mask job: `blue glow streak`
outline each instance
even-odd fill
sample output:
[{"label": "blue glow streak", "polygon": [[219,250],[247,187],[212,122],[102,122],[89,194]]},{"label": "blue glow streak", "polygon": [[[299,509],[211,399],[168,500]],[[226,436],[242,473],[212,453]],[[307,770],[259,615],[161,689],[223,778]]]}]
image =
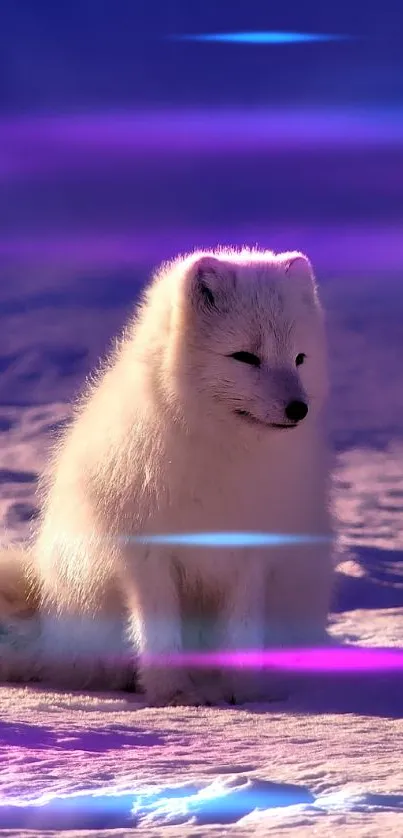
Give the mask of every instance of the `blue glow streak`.
[{"label": "blue glow streak", "polygon": [[325,543],[331,541],[329,536],[266,533],[250,532],[231,532],[214,532],[159,534],[148,535],[144,534],[136,536],[122,536],[122,540],[126,543],[155,544],[183,546],[195,546],[221,548],[226,547],[236,548],[247,547],[273,547],[300,544],[306,544]]},{"label": "blue glow streak", "polygon": [[228,785],[219,777],[203,788],[199,783],[173,787],[158,787],[135,791],[121,791],[117,789],[106,789],[55,796],[49,793],[33,800],[11,799],[0,801],[0,818],[2,827],[9,829],[34,829],[42,832],[56,829],[62,831],[76,829],[132,829],[139,826],[178,826],[194,819],[199,825],[219,823],[232,824],[255,810],[269,810],[292,805],[314,803],[314,796],[303,787],[285,783],[248,779],[238,786]]},{"label": "blue glow streak", "polygon": [[256,31],[254,32],[214,33],[202,34],[188,34],[171,36],[172,39],[178,40],[203,42],[240,43],[245,44],[268,44],[272,45],[296,43],[324,42],[348,39],[351,36],[316,33],[282,32],[268,31]]}]

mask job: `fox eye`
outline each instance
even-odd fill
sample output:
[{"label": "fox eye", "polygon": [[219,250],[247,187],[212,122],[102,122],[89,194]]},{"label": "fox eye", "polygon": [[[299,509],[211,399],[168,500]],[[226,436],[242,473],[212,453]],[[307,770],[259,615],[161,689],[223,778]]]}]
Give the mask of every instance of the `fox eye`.
[{"label": "fox eye", "polygon": [[244,363],[257,367],[261,366],[261,361],[259,357],[252,353],[244,351],[241,351],[233,353],[228,357],[232,357],[235,360]]},{"label": "fox eye", "polygon": [[303,364],[306,358],[306,357],[305,353],[299,353],[296,357],[295,362],[297,367]]}]

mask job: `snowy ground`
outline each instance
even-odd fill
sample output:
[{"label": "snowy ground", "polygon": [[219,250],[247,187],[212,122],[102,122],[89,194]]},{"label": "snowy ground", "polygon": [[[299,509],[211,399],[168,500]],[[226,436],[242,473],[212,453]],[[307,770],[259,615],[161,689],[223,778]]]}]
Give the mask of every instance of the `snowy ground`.
[{"label": "snowy ground", "polygon": [[[0,829],[4,836],[14,830],[20,835],[72,829],[74,834],[127,835],[131,829],[151,836],[222,835],[374,836],[403,835],[403,673],[327,674],[296,681],[296,693],[287,702],[231,709],[146,709],[135,696],[64,694],[38,688],[0,687],[1,718]],[[400,385],[403,350],[400,277],[343,272],[324,281],[323,296],[328,312],[333,391],[330,414],[332,440],[336,456],[334,500],[346,556],[338,574],[331,631],[350,642],[370,646],[403,646],[403,391]],[[34,486],[53,429],[68,413],[67,404],[111,336],[122,324],[137,287],[130,273],[121,269],[118,282],[111,275],[76,279],[60,271],[53,291],[47,273],[28,286],[17,273],[0,289],[0,504],[5,540],[24,539],[35,511]]]}]

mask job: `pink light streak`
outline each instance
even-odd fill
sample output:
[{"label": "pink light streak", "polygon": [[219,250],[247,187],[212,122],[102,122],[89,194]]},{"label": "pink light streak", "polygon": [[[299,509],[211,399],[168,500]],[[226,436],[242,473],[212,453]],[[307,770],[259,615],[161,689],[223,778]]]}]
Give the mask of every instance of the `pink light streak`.
[{"label": "pink light streak", "polygon": [[147,662],[168,666],[203,668],[259,668],[283,670],[299,673],[319,672],[340,673],[363,672],[394,672],[403,670],[403,649],[395,648],[372,648],[368,647],[328,648],[274,650],[266,651],[231,651],[191,653],[186,652],[167,656],[147,656]]}]

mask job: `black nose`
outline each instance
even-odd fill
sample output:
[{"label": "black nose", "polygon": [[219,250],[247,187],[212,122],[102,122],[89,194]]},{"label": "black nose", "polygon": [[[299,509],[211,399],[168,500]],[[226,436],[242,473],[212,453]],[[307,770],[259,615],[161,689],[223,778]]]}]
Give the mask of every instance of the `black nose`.
[{"label": "black nose", "polygon": [[291,421],[296,423],[304,419],[308,412],[308,407],[305,403],[301,401],[296,400],[291,402],[286,406],[285,411],[286,417]]}]

